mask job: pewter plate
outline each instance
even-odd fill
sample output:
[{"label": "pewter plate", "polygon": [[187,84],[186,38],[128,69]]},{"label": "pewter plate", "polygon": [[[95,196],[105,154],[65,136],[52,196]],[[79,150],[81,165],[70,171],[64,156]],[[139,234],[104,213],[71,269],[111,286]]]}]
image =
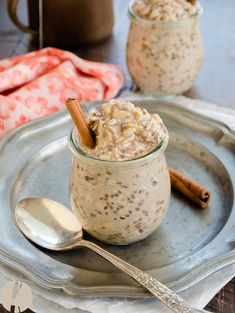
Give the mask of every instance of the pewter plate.
[{"label": "pewter plate", "polygon": [[[173,192],[169,210],[164,222],[156,232],[143,241],[127,246],[115,246],[99,243],[104,248],[152,275],[177,292],[195,284],[207,276],[235,262],[235,212],[234,199],[235,177],[235,134],[227,126],[183,108],[173,103],[161,101],[134,101],[138,106],[142,106],[153,113],[158,111],[170,132],[170,140],[166,154],[169,165],[181,171],[196,181],[205,185],[212,191],[210,206],[204,210],[199,208],[177,193]],[[27,240],[19,231],[13,221],[14,208],[17,201],[24,197],[35,196],[52,198],[70,207],[68,189],[68,184],[71,156],[67,143],[67,137],[73,125],[67,112],[63,111],[48,117],[43,118],[12,131],[0,144],[0,261],[23,273],[37,283],[47,288],[61,289],[70,294],[88,296],[113,296],[146,297],[151,296],[130,279],[94,253],[85,249],[66,252],[53,252],[39,248]],[[83,106],[87,110],[96,107],[97,103]]]}]

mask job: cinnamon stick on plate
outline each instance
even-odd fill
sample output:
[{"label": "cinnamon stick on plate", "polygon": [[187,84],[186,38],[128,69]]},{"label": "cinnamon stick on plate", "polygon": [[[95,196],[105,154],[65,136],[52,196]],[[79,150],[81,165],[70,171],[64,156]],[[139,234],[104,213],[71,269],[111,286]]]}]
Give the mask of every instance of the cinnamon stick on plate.
[{"label": "cinnamon stick on plate", "polygon": [[207,207],[210,199],[210,193],[207,188],[202,186],[197,183],[186,177],[182,174],[171,168],[169,168],[169,170],[171,182],[172,187],[176,189],[183,194],[188,198],[203,208]]},{"label": "cinnamon stick on plate", "polygon": [[[190,199],[201,206],[203,208],[207,207],[210,197],[210,192],[204,187],[187,178],[182,174],[171,168],[169,168],[171,183],[172,187],[176,189]],[[84,144],[90,147],[95,147],[95,142],[92,136],[90,131],[84,114],[82,110],[78,101],[74,99],[68,99],[65,104],[82,139]]]}]

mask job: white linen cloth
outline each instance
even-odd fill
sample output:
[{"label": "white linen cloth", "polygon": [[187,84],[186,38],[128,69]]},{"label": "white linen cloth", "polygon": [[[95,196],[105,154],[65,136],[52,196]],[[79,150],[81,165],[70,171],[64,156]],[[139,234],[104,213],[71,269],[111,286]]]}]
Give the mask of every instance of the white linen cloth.
[{"label": "white linen cloth", "polygon": [[[139,313],[155,313],[159,312],[164,313],[168,313],[172,312],[156,299],[138,299],[116,298],[87,298],[68,295],[60,291],[44,289],[20,274],[0,263],[0,287],[9,281],[24,281],[31,287],[33,294],[33,300],[30,309],[37,313],[42,313],[46,312],[53,313],[55,312],[62,313],[66,312],[71,313],[80,313],[84,312],[95,313],[128,313],[132,312]],[[186,290],[180,294],[184,299],[191,303],[193,307],[200,309],[204,308],[205,306],[224,285],[234,277],[235,273],[235,264],[229,266],[218,272],[204,279],[196,285]],[[213,104],[198,100],[195,100],[181,96],[176,96],[167,99],[178,104],[205,115],[221,121],[227,124],[231,129],[235,130],[235,111],[224,107],[219,107]],[[137,93],[129,93],[122,93],[122,98],[133,100],[144,99],[152,99]]]}]

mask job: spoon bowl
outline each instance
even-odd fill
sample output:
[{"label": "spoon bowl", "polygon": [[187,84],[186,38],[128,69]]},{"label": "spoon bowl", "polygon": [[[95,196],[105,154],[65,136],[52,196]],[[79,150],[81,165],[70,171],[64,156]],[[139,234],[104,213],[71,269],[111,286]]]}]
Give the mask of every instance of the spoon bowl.
[{"label": "spoon bowl", "polygon": [[31,240],[43,248],[54,250],[67,250],[72,248],[75,243],[82,239],[83,233],[81,224],[71,211],[58,202],[44,198],[26,198],[18,202],[15,211],[15,217],[16,223],[23,234]]},{"label": "spoon bowl", "polygon": [[206,312],[208,311],[195,309],[183,299],[153,277],[112,254],[93,243],[82,238],[82,226],[73,213],[63,205],[53,200],[42,198],[27,198],[19,201],[15,209],[15,222],[23,234],[31,240],[40,246],[52,250],[67,250],[80,247],[86,247],[92,250],[110,262],[122,271],[129,275],[143,287],[155,296],[170,308],[173,312],[180,313],[185,313]]}]

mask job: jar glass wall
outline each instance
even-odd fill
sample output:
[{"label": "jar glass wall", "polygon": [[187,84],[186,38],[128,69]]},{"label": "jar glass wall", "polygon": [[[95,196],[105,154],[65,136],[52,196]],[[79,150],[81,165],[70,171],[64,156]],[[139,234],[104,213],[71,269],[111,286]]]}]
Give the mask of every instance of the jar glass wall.
[{"label": "jar glass wall", "polygon": [[96,159],[84,153],[79,147],[76,142],[76,132],[73,131],[70,138],[70,145],[73,155],[72,166],[70,180],[70,193],[72,209],[77,216],[83,227],[88,233],[100,240],[106,242],[113,244],[128,244],[145,238],[159,226],[165,215],[168,207],[170,196],[170,181],[168,169],[164,153],[168,140],[167,136],[162,143],[147,155],[138,159],[125,161],[111,161]]}]

